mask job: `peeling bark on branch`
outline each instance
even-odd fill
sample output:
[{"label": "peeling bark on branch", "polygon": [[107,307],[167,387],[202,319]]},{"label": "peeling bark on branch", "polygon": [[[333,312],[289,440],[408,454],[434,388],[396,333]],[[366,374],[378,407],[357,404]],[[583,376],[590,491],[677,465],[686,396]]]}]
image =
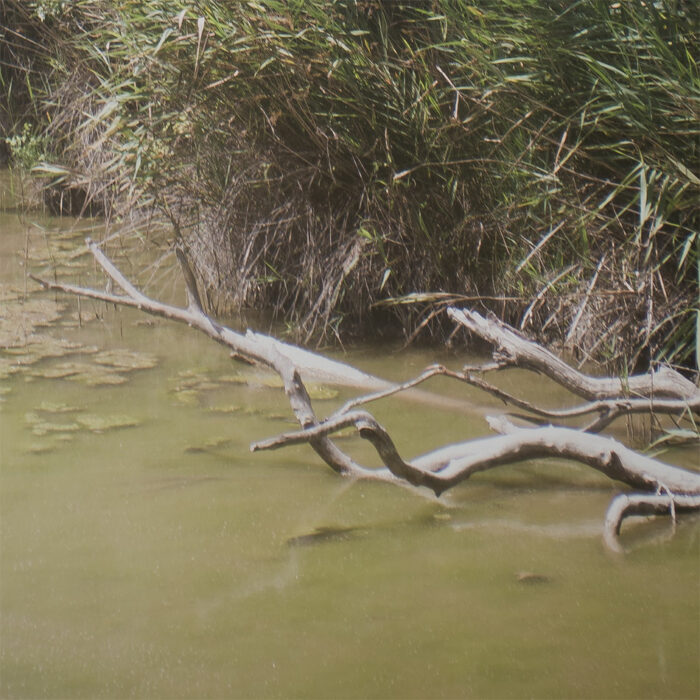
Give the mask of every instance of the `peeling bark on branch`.
[{"label": "peeling bark on branch", "polygon": [[[149,298],[129,282],[91,239],[86,242],[96,260],[124,294],[115,294],[34,278],[42,287],[142,310],[147,313],[185,323],[231,349],[233,355],[270,368],[280,375],[292,410],[302,429],[252,444],[253,451],[307,442],[332,469],[344,475],[428,488],[438,495],[481,471],[524,460],[554,457],[577,461],[644,493],[620,495],[613,500],[606,516],[603,540],[613,549],[619,548],[617,538],[623,518],[633,514],[661,514],[700,509],[700,474],[638,454],[616,440],[573,429],[548,425],[535,428],[519,428],[504,418],[488,418],[491,428],[502,434],[449,445],[408,461],[401,456],[389,433],[361,405],[402,392],[425,398],[415,387],[434,376],[447,376],[477,387],[539,418],[564,418],[599,413],[590,429],[600,429],[622,413],[649,412],[681,413],[687,411],[700,412],[700,390],[670,368],[622,380],[591,377],[574,370],[550,352],[524,338],[506,325],[467,310],[447,309],[453,320],[496,346],[494,362],[456,372],[434,364],[414,379],[397,385],[309,351],[251,331],[241,334],[217,323],[204,312],[192,278],[188,280],[188,308],[175,307]],[[572,409],[554,411],[538,408],[474,376],[475,373],[516,365],[541,372],[590,402]],[[303,381],[310,379],[361,388],[373,392],[352,400],[326,419],[318,420]],[[350,426],[373,445],[385,466],[375,470],[356,463],[332,441],[331,434]]]}]

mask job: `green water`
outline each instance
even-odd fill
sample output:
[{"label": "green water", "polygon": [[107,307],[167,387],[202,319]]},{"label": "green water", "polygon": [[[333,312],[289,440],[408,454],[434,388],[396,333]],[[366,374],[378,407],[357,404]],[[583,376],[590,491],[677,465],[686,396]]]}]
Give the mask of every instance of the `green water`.
[{"label": "green water", "polygon": [[[285,395],[232,363],[225,350],[190,329],[159,321],[147,326],[139,314],[37,292],[24,267],[45,273],[63,260],[51,241],[71,240],[76,222],[11,211],[0,215],[0,318],[10,315],[10,305],[42,298],[63,305],[57,319],[33,332],[81,344],[68,356],[38,359],[1,379],[0,428],[0,696],[4,698],[504,698],[515,697],[696,698],[700,692],[700,528],[696,519],[683,520],[672,538],[667,522],[628,525],[624,540],[630,551],[621,557],[606,552],[601,541],[602,519],[617,486],[583,468],[566,462],[530,463],[482,474],[438,500],[408,489],[345,480],[329,471],[308,447],[250,454],[249,442],[291,428]],[[407,457],[443,443],[488,433],[481,409],[461,414],[398,399],[375,407]],[[94,367],[97,350],[107,348],[149,353],[156,359],[152,368],[110,373],[126,378],[122,384],[85,384],[86,373],[51,379],[41,374],[68,361]],[[437,358],[435,353],[365,347],[351,351],[344,359],[383,376],[406,379]],[[546,383],[515,372],[502,385],[554,403],[565,399]],[[174,277],[142,273],[157,295],[180,298]],[[82,266],[59,268],[61,275],[93,284],[99,277],[86,257]],[[497,405],[463,388],[434,384],[483,405]],[[676,452],[666,458],[688,467],[697,463],[697,452]],[[345,390],[334,399],[316,402],[318,412],[328,412],[350,394]],[[249,380],[219,384],[218,377],[242,372]],[[126,428],[108,428],[114,416],[128,419]],[[136,271],[139,258],[125,257]],[[354,454],[371,456],[361,444]],[[10,200],[4,177],[4,206]],[[104,224],[93,222],[95,238]]]}]

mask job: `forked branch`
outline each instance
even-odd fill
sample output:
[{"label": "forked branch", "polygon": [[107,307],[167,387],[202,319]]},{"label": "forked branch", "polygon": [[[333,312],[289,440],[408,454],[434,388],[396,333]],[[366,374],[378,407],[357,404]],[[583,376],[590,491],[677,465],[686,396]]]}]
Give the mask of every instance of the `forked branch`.
[{"label": "forked branch", "polygon": [[588,465],[613,479],[639,489],[654,492],[662,488],[677,495],[700,494],[700,474],[676,467],[642,455],[609,437],[590,435],[574,429],[550,426],[535,428],[519,428],[503,418],[491,418],[488,423],[501,434],[446,446],[407,462],[401,457],[385,429],[366,411],[353,411],[304,429],[279,435],[252,445],[251,450],[275,449],[329,435],[353,425],[360,435],[372,443],[387,467],[394,475],[416,486],[426,486],[439,495],[478,472],[485,471],[504,464],[510,464],[532,459],[555,457],[574,460]]},{"label": "forked branch", "polygon": [[468,366],[459,371],[451,370],[442,365],[429,365],[415,378],[379,391],[357,397],[347,402],[333,415],[340,415],[354,408],[413,388],[436,376],[448,377],[478,388],[502,401],[507,405],[515,406],[526,413],[520,417],[532,422],[541,422],[536,419],[546,419],[550,421],[562,421],[594,414],[599,415],[582,429],[586,432],[598,433],[620,416],[639,414],[658,414],[681,415],[689,411],[697,413],[700,409],[700,394],[689,399],[651,398],[633,398],[619,397],[587,402],[570,408],[558,409],[546,409],[513,395],[486,381],[476,374],[508,367],[508,364],[488,363],[480,366]]},{"label": "forked branch", "polygon": [[[578,461],[645,493],[619,497],[612,501],[605,523],[605,541],[614,548],[622,519],[631,514],[700,509],[700,475],[639,454],[613,439],[562,427],[518,428],[503,418],[489,418],[490,426],[502,434],[450,445],[407,461],[399,453],[389,433],[366,411],[357,406],[410,389],[436,375],[447,376],[474,385],[521,409],[542,417],[583,415],[598,412],[600,425],[619,411],[633,412],[649,406],[698,411],[698,389],[672,370],[630,378],[626,384],[614,379],[588,377],[576,372],[552,354],[499,323],[486,320],[474,312],[450,309],[451,318],[498,346],[494,363],[456,372],[437,364],[428,368],[415,379],[395,385],[350,366],[252,331],[242,334],[217,323],[204,312],[194,290],[190,290],[188,308],[172,306],[149,298],[128,281],[96,244],[88,239],[87,244],[95,259],[124,293],[116,294],[35,278],[43,287],[141,310],[147,313],[188,324],[230,349],[234,355],[265,366],[280,374],[291,408],[302,429],[253,444],[251,450],[272,449],[306,441],[331,468],[342,474],[428,488],[438,495],[481,471],[524,460],[554,457]],[[513,364],[542,372],[591,402],[582,407],[555,412],[537,408],[474,376],[474,370],[487,370]],[[371,393],[348,402],[326,420],[318,420],[303,381],[313,379],[367,389]],[[385,466],[376,470],[356,463],[332,441],[331,436],[349,425],[373,445]]]}]

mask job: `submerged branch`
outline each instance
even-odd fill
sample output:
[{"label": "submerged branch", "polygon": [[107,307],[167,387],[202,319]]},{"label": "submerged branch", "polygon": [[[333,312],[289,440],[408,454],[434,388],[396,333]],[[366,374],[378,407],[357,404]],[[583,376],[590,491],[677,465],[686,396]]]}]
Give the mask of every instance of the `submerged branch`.
[{"label": "submerged branch", "polygon": [[664,493],[649,494],[645,493],[625,494],[620,494],[612,500],[606,514],[603,529],[603,536],[605,544],[612,550],[618,552],[624,551],[620,544],[618,539],[624,519],[634,516],[670,515],[675,522],[676,512],[690,512],[700,510],[700,494],[679,494],[668,492],[663,488]]},{"label": "submerged branch", "polygon": [[427,486],[438,495],[478,472],[498,466],[537,458],[556,457],[569,459],[589,465],[611,478],[636,488],[654,491],[662,487],[679,494],[700,494],[700,475],[639,454],[612,438],[589,435],[573,429],[557,427],[519,428],[501,418],[491,418],[488,423],[502,435],[481,438],[443,447],[407,462],[399,454],[385,429],[366,411],[356,411],[347,413],[300,431],[285,433],[250,446],[253,451],[277,448],[309,441],[320,436],[327,436],[350,426],[355,426],[360,435],[372,443],[390,472],[416,486]]}]

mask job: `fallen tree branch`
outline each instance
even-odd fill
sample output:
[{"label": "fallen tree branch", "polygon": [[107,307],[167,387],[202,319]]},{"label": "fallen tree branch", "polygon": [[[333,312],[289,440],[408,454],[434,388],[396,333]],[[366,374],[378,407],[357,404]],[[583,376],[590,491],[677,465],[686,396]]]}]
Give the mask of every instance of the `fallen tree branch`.
[{"label": "fallen tree branch", "polygon": [[481,438],[440,448],[408,462],[401,457],[383,427],[366,411],[352,411],[302,430],[282,434],[251,446],[252,451],[277,448],[309,441],[313,438],[332,434],[350,426],[355,426],[361,436],[373,443],[390,472],[414,485],[428,487],[438,495],[478,472],[487,470],[506,463],[514,463],[536,458],[557,457],[574,460],[588,465],[614,479],[636,488],[655,491],[662,486],[677,494],[700,494],[700,475],[639,454],[613,438],[589,435],[573,429],[560,427],[520,428],[502,418],[491,417],[488,423],[502,435]]},{"label": "fallen tree branch", "polygon": [[[429,488],[438,496],[478,472],[529,459],[555,457],[578,461],[645,493],[615,498],[605,519],[605,541],[612,547],[623,519],[632,514],[700,509],[700,475],[639,454],[612,439],[562,427],[518,428],[501,416],[488,421],[500,435],[449,445],[407,461],[400,455],[390,435],[369,412],[355,409],[360,405],[404,391],[414,391],[417,385],[436,375],[450,376],[483,389],[509,403],[542,416],[557,413],[541,410],[473,376],[474,369],[486,370],[514,364],[541,371],[584,397],[596,399],[586,406],[557,412],[571,416],[599,411],[599,423],[617,411],[642,410],[642,400],[647,406],[665,405],[672,413],[680,406],[696,408],[698,389],[674,372],[631,377],[628,389],[643,398],[619,398],[623,385],[619,380],[593,378],[580,374],[547,351],[514,333],[511,329],[469,311],[450,309],[451,317],[497,345],[498,352],[493,363],[456,372],[439,365],[429,367],[415,379],[397,385],[350,366],[252,331],[242,334],[221,325],[207,316],[190,288],[188,308],[176,307],[150,299],[129,282],[93,241],[86,242],[96,260],[124,294],[114,294],[45,280],[32,276],[42,287],[129,307],[190,325],[248,360],[265,365],[280,375],[292,410],[302,429],[251,445],[253,451],[307,442],[328,465],[341,474]],[[371,389],[372,393],[348,402],[327,420],[318,421],[304,383],[307,378]],[[330,435],[350,425],[372,444],[385,466],[375,470],[358,464],[332,442]],[[659,400],[658,393],[669,398]]]},{"label": "fallen tree branch", "polygon": [[635,414],[657,414],[680,415],[689,410],[700,411],[700,393],[692,399],[627,398],[604,399],[565,409],[545,409],[517,397],[474,375],[474,372],[489,371],[507,366],[503,364],[488,363],[482,366],[471,366],[460,371],[451,370],[442,365],[429,365],[415,378],[382,390],[354,398],[346,403],[332,415],[341,415],[357,407],[413,388],[436,376],[442,376],[452,378],[478,388],[510,405],[517,407],[531,415],[515,415],[529,421],[534,421],[534,417],[561,420],[580,417],[596,413],[600,415],[582,429],[587,432],[598,433],[620,416]]},{"label": "fallen tree branch", "polygon": [[269,336],[251,331],[242,334],[217,323],[195,306],[185,309],[160,302],[147,297],[130,283],[91,239],[85,241],[96,260],[115,283],[124,291],[125,295],[111,294],[88,288],[54,282],[31,275],[29,276],[45,288],[139,309],[149,314],[184,323],[204,333],[214,340],[229,347],[232,351],[279,372],[274,360],[281,356],[287,358],[306,380],[314,380],[354,387],[362,387],[374,390],[383,390],[392,387],[392,383],[360,371],[351,366],[281,341]]},{"label": "fallen tree branch", "polygon": [[[667,464],[635,452],[612,438],[589,435],[573,429],[557,427],[518,428],[502,418],[490,418],[490,426],[503,434],[443,447],[408,462],[402,458],[386,430],[366,411],[355,411],[339,415],[332,419],[300,431],[287,433],[251,445],[251,451],[277,448],[314,440],[353,425],[362,437],[372,444],[391,474],[415,486],[428,487],[438,496],[476,473],[504,465],[528,460],[554,457],[569,459],[588,465],[612,479],[652,493],[621,494],[612,501],[605,518],[604,540],[611,549],[620,550],[617,539],[623,519],[632,515],[649,514],[668,514],[674,508],[684,511],[700,510],[700,474]],[[387,478],[384,469],[376,478]],[[664,496],[657,495],[660,490],[667,492]]]},{"label": "fallen tree branch", "polygon": [[542,373],[577,395],[589,400],[619,399],[626,397],[664,397],[686,401],[699,410],[700,389],[673,369],[665,367],[647,374],[630,376],[625,379],[604,377],[592,377],[575,370],[551,352],[527,339],[505,324],[494,319],[487,319],[473,311],[451,307],[446,312],[454,321],[493,345],[495,349],[495,360]]},{"label": "fallen tree branch", "polygon": [[[54,282],[29,275],[45,288],[138,309],[150,314],[185,323],[231,349],[235,353],[272,369],[280,375],[293,412],[302,426],[313,425],[316,420],[311,403],[301,378],[301,372],[309,379],[318,379],[344,385],[381,389],[391,387],[390,383],[360,371],[350,366],[282,342],[272,337],[250,331],[243,335],[213,321],[189,298],[190,304],[187,309],[166,304],[149,298],[130,283],[91,239],[85,241],[96,260],[113,281],[122,289],[125,295],[118,295],[82,287]],[[327,464],[337,472],[375,478],[373,473],[357,464],[325,436],[321,436],[316,440],[310,441],[311,446]]]},{"label": "fallen tree branch", "polygon": [[675,512],[687,512],[700,510],[700,494],[676,494],[672,493],[656,494],[636,494],[619,494],[611,502],[605,517],[603,532],[604,541],[611,550],[619,552],[623,551],[619,541],[619,536],[624,519],[631,516],[669,515],[675,520]]}]

